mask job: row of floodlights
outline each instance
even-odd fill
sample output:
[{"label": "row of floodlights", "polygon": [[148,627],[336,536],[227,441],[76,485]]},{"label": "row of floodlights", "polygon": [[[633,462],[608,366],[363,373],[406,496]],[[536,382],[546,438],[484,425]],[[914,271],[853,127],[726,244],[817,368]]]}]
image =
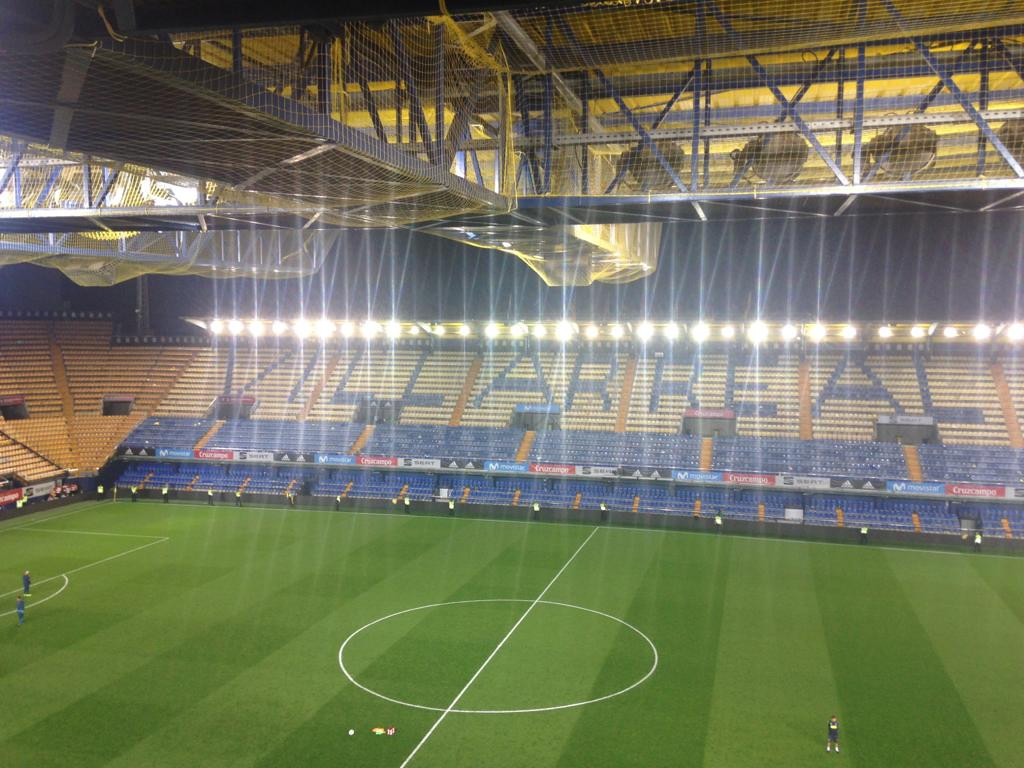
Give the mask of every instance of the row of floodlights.
[{"label": "row of floodlights", "polygon": [[[423,333],[444,337],[451,327],[458,336],[469,337],[474,333],[474,327],[466,323],[456,324],[402,323],[394,319],[382,323],[370,319],[359,323],[347,320],[336,322],[327,318],[312,320],[301,318],[292,322],[230,319],[197,320],[193,322],[215,335],[281,336],[290,333],[301,339],[315,337],[326,339],[339,335],[345,338],[360,336],[369,339],[384,335],[395,340],[404,335],[415,337]],[[491,322],[482,326],[483,335],[492,340],[506,334],[515,340],[531,335],[537,339],[545,339],[550,332],[558,341],[568,341],[580,334],[592,341],[604,337],[616,340],[624,338],[628,327],[618,323],[602,326],[591,324],[581,325],[565,320],[552,324],[519,322],[507,327]],[[940,328],[939,324],[911,325],[908,332],[911,338],[918,339],[939,335],[946,339],[954,339],[968,335],[978,342],[984,342],[999,334],[1014,342],[1024,340],[1024,323],[1014,322],[994,327],[984,323],[978,323],[969,329],[948,325]],[[820,343],[832,336],[854,342],[862,331],[853,323],[831,328],[816,322],[801,327],[788,322],[777,329],[777,338],[784,342],[793,342],[802,336],[811,342]],[[645,321],[629,327],[640,342],[650,342],[659,332],[668,342],[682,338],[684,328],[673,322],[658,325]],[[715,334],[724,341],[734,340],[740,331],[730,323],[713,328],[701,321],[685,328],[695,343],[709,342]],[[755,321],[742,328],[750,343],[759,344],[772,340],[772,329],[763,321]],[[875,330],[879,339],[892,339],[897,332],[892,325],[881,325]]]}]

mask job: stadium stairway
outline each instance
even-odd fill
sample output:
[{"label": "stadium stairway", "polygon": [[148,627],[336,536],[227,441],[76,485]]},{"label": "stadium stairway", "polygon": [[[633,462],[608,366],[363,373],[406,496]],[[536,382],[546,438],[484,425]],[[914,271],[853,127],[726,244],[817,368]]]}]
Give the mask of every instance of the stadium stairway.
[{"label": "stadium stairway", "polygon": [[448,426],[456,427],[460,425],[463,414],[473,391],[483,365],[483,357],[479,353],[474,359],[466,375],[463,386],[449,421]]},{"label": "stadium stairway", "polygon": [[1008,436],[1011,447],[1020,449],[1024,447],[1024,441],[1017,412],[1010,391],[1002,364],[998,362],[993,362],[990,367],[991,375],[994,382],[1005,422],[1007,427]]},{"label": "stadium stairway", "polygon": [[528,430],[524,434],[514,459],[518,462],[525,461],[536,438],[536,432],[532,430]]},{"label": "stadium stairway", "polygon": [[921,482],[923,478],[920,456],[916,445],[904,444],[903,451],[909,479],[915,482]]},{"label": "stadium stairway", "polygon": [[699,462],[699,469],[702,471],[707,471],[711,469],[714,449],[713,437],[704,437],[702,438]]},{"label": "stadium stairway", "polygon": [[920,516],[917,511],[912,511],[911,516],[913,524],[914,531],[918,533],[922,532],[922,526]]},{"label": "stadium stairway", "polygon": [[845,513],[842,508],[837,506],[835,510],[836,514],[836,525],[841,528],[845,526]]},{"label": "stadium stairway", "polygon": [[630,356],[624,374],[618,407],[615,432],[620,433],[625,432],[629,411],[629,407],[636,377],[637,361],[636,356]]},{"label": "stadium stairway", "polygon": [[195,450],[199,450],[205,447],[209,442],[226,423],[224,420],[216,420],[207,431],[195,444],[193,448]]},{"label": "stadium stairway", "polygon": [[370,424],[367,424],[347,452],[352,455],[357,454],[362,450],[374,432],[374,425]]},{"label": "stadium stairway", "polygon": [[1007,517],[1003,517],[1001,520],[1001,525],[1004,531],[1004,537],[1008,539],[1013,539],[1013,533],[1011,525]]},{"label": "stadium stairway", "polygon": [[765,505],[762,501],[761,503],[759,503],[757,508],[758,510],[758,520],[762,522],[766,519],[766,509]]},{"label": "stadium stairway", "polygon": [[811,401],[810,368],[810,362],[804,359],[799,366],[799,431],[800,439],[805,440],[813,439],[813,427]]},{"label": "stadium stairway", "polygon": [[514,491],[512,499],[511,506],[517,506],[521,496],[522,492],[520,489],[516,488]]},{"label": "stadium stairway", "polygon": [[323,391],[327,383],[333,375],[341,360],[341,356],[337,355],[332,355],[318,380],[311,391],[309,396],[306,400],[298,417],[298,421],[306,421],[315,405],[319,402]]}]

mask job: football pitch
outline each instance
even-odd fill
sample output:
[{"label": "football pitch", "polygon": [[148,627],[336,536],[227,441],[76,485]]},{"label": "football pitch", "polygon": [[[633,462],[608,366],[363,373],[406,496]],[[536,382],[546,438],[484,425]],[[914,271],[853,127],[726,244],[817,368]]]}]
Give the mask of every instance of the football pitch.
[{"label": "football pitch", "polygon": [[[3,768],[186,766],[494,767],[610,766],[1020,766],[1024,760],[1024,559],[647,530],[343,512],[102,502],[85,504],[0,524],[0,764]],[[24,626],[19,627],[12,609],[25,568],[35,579]],[[835,713],[841,722],[841,754],[825,754],[826,720]]]}]

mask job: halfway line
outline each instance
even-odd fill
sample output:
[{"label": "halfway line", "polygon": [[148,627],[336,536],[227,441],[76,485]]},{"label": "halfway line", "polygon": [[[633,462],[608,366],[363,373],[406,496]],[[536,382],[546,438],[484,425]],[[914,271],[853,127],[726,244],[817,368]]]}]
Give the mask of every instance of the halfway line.
[{"label": "halfway line", "polygon": [[591,539],[600,528],[596,526],[587,537],[563,565],[539,595],[534,599],[521,616],[502,639],[448,706],[442,713],[401,765],[400,768],[405,768],[432,734],[457,705],[460,700],[467,691],[501,649],[511,636],[536,606]]}]

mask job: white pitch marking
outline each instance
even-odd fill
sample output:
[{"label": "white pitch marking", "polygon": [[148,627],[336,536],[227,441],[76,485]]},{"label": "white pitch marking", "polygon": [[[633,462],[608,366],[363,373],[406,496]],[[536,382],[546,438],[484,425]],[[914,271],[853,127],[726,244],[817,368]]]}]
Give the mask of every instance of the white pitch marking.
[{"label": "white pitch marking", "polygon": [[[518,714],[547,712],[575,708],[600,702],[627,693],[643,683],[655,673],[659,662],[659,654],[653,641],[643,632],[631,624],[620,618],[604,612],[572,604],[553,601],[541,600],[538,604],[564,607],[586,612],[607,618],[626,627],[634,632],[647,642],[652,652],[653,660],[652,665],[645,675],[627,687],[597,698],[566,704],[543,707],[512,709],[463,709],[459,708],[451,710],[454,714]],[[339,650],[339,665],[343,673],[350,682],[367,693],[392,703],[412,708],[430,711],[443,712],[443,708],[413,703],[387,696],[367,687],[355,679],[344,664],[343,657],[345,649],[349,642],[364,630],[395,617],[422,610],[451,605],[508,602],[531,602],[523,598],[487,598],[445,602],[426,605],[399,611],[375,620],[359,628],[346,639]]]},{"label": "white pitch marking", "polygon": [[[57,596],[65,590],[69,584],[69,580],[66,574],[61,574],[60,576],[52,578],[63,578],[65,583],[54,593],[46,597],[31,603],[30,606],[34,607],[40,605]],[[0,617],[11,615],[16,613],[16,609],[1,613],[0,612]],[[47,579],[48,582],[53,579]]]},{"label": "white pitch marking", "polygon": [[84,535],[88,535],[131,538],[158,539],[166,539],[166,537],[155,535],[151,535],[119,533],[100,531],[93,531],[69,529],[50,529],[35,527],[27,527],[23,529],[33,532],[40,532],[62,534],[62,533]]},{"label": "white pitch marking", "polygon": [[501,649],[515,631],[528,616],[561,575],[598,531],[600,527],[595,527],[587,537],[563,565],[542,591],[534,600],[488,656],[466,684],[442,713],[408,756],[401,764],[400,768],[407,766],[433,733],[453,710],[464,695]]},{"label": "white pitch marking", "polygon": [[[62,574],[50,577],[34,582],[35,585],[40,585],[71,574],[114,560],[155,545],[164,543],[170,540],[167,536],[159,539],[102,559],[87,564],[67,571]],[[0,594],[0,598],[5,597],[22,592],[20,589],[5,593]]]}]

